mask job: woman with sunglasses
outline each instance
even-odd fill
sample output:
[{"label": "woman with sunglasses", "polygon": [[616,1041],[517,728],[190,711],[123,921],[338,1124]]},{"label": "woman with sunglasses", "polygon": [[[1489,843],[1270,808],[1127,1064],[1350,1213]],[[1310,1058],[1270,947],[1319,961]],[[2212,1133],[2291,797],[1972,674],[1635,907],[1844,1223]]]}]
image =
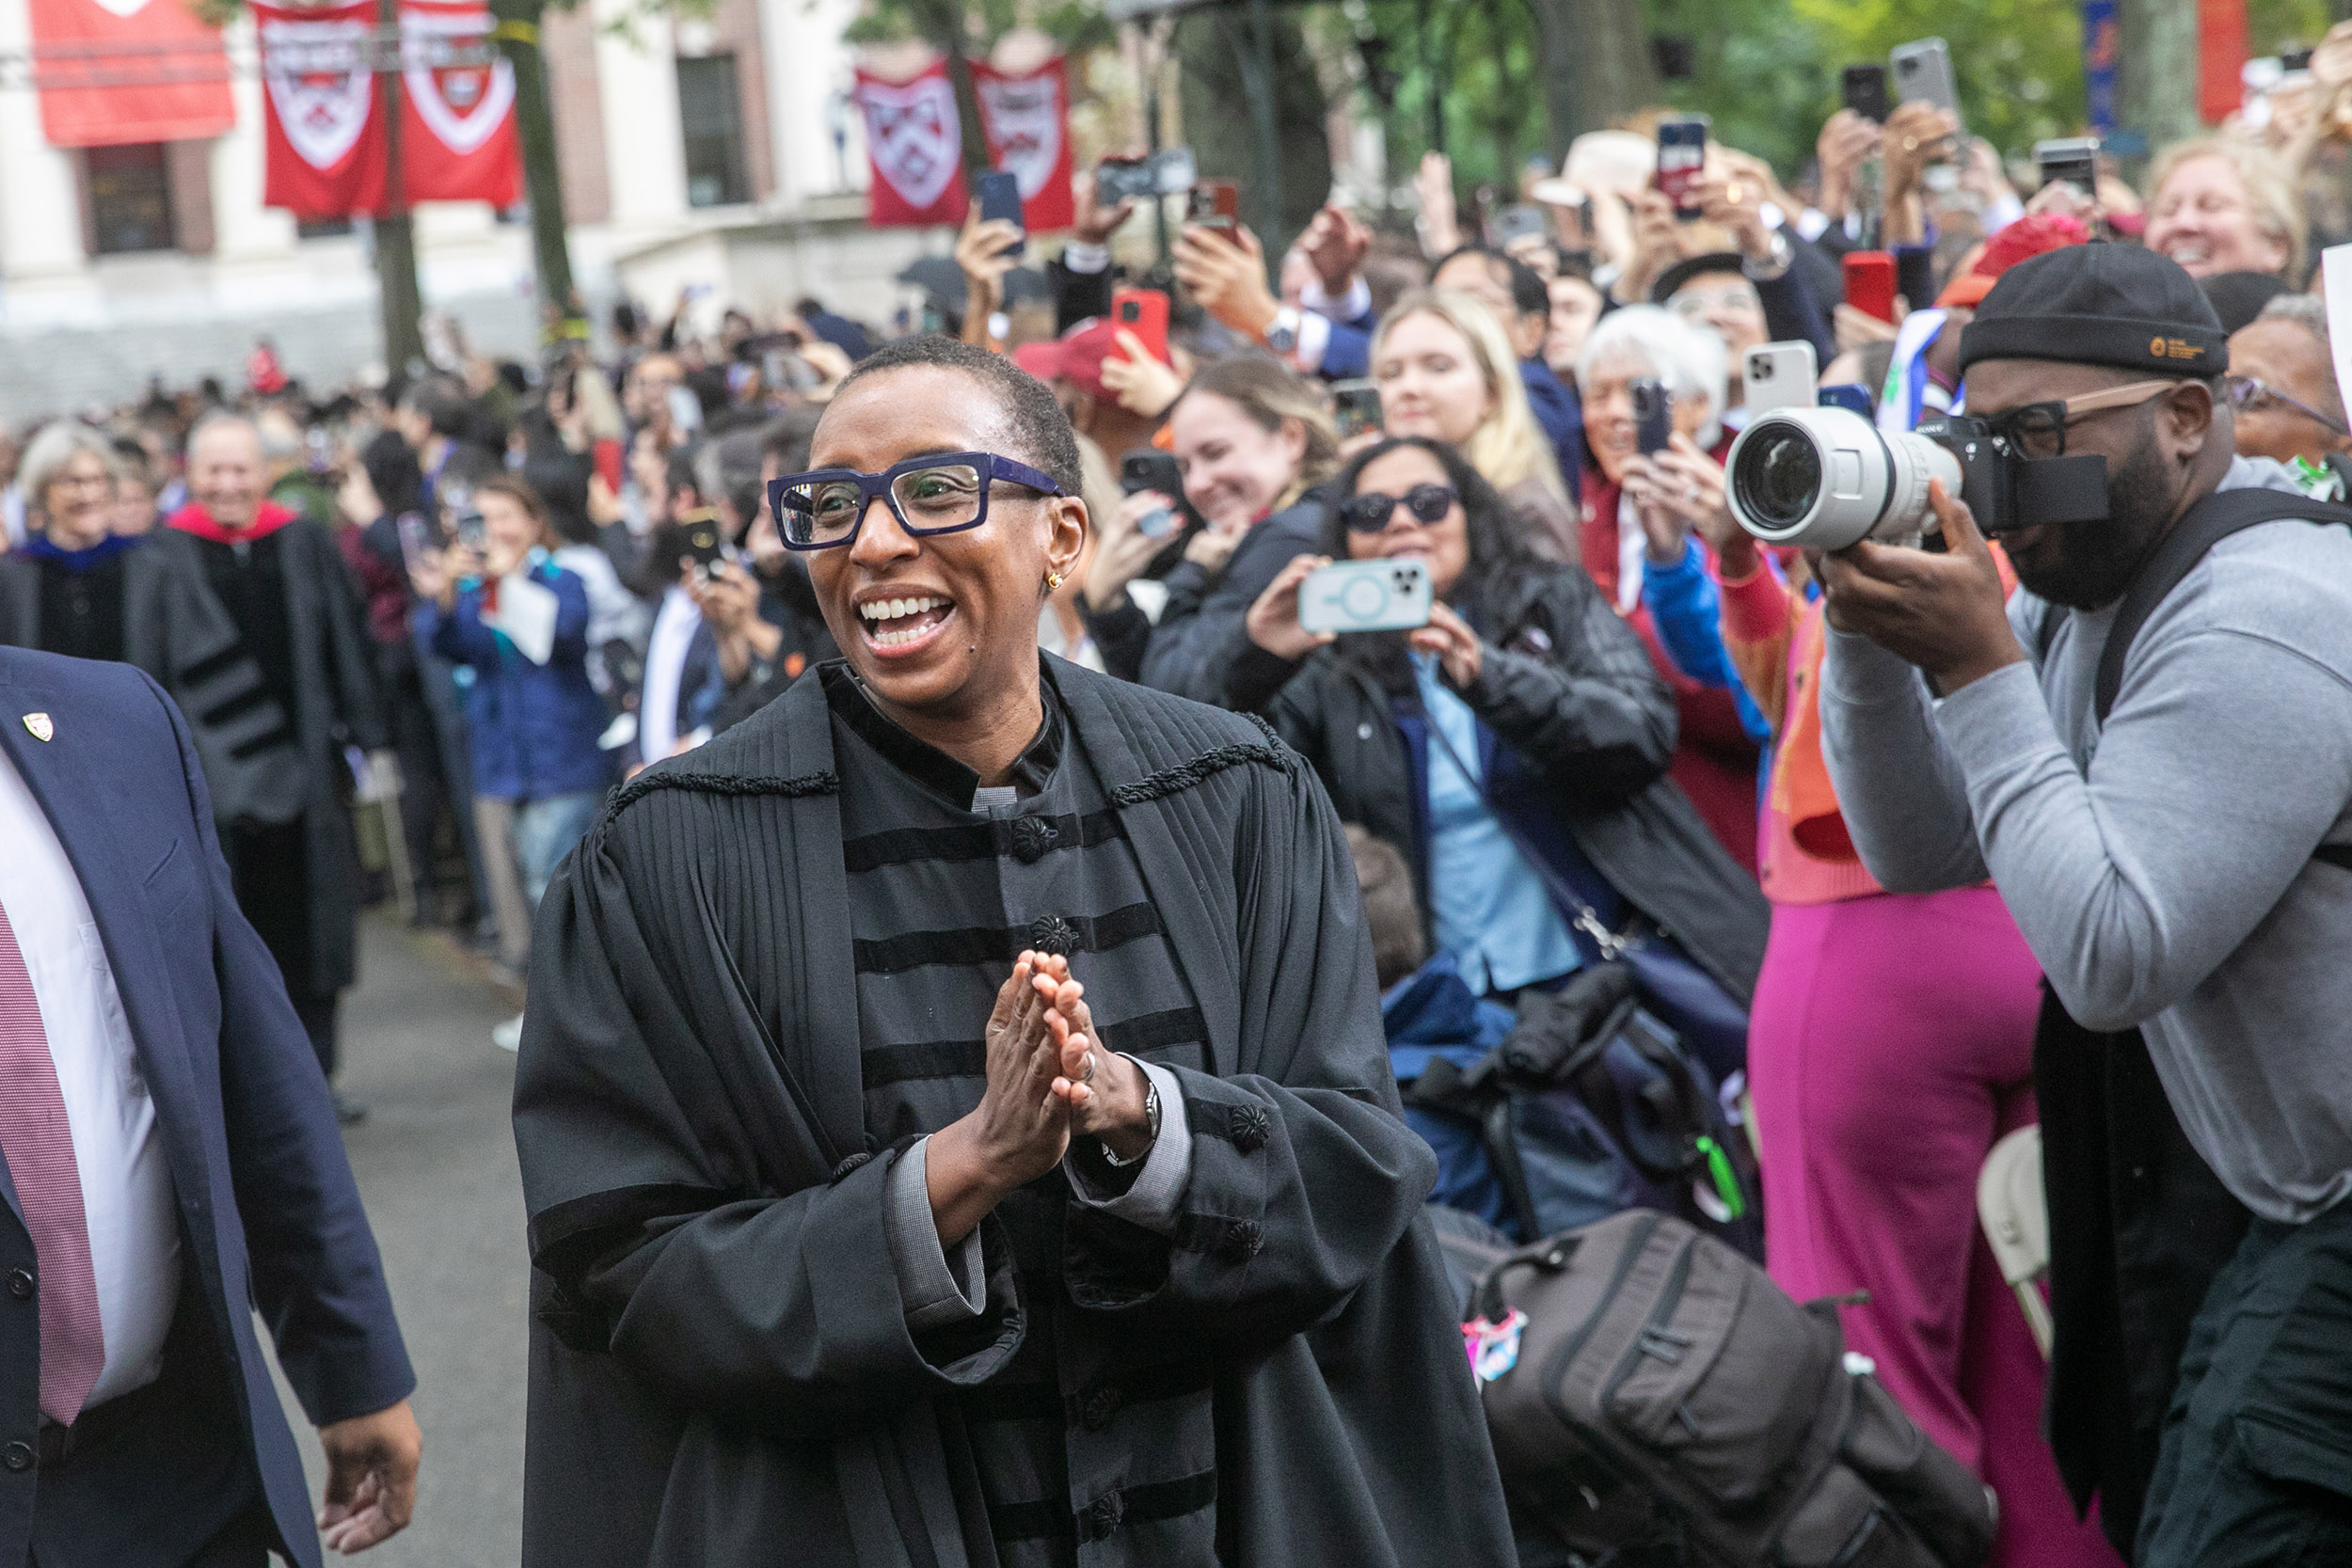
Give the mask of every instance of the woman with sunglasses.
[{"label": "woman with sunglasses", "polygon": [[1102,1561],[1510,1564],[1507,1521],[1433,1232],[1420,1213],[1436,1164],[1398,1117],[1350,854],[1321,788],[1262,724],[1040,656],[1040,610],[1077,566],[1089,525],[1073,434],[1049,389],[995,355],[933,337],[887,345],[847,376],[814,434],[811,472],[776,478],[770,498],[843,651],[737,727],[627,784],[548,892],[516,1094],[516,1138],[541,1288],[534,1320],[526,1556],[566,1565],[924,1562],[1020,1568]]},{"label": "woman with sunglasses", "polygon": [[[1726,995],[1744,1006],[1763,951],[1768,914],[1752,878],[1716,843],[1683,793],[1663,776],[1676,737],[1675,700],[1642,645],[1581,567],[1538,559],[1498,492],[1454,449],[1421,437],[1389,439],[1358,455],[1342,473],[1323,555],[1292,562],[1250,611],[1250,633],[1267,669],[1294,672],[1263,705],[1279,730],[1315,767],[1342,816],[1397,847],[1411,866],[1431,951],[1452,953],[1472,989],[1502,995],[1557,981],[1594,958],[1592,947],[1547,889],[1565,880],[1614,932],[1644,917],[1667,930]],[[1419,560],[1430,575],[1435,599],[1428,626],[1406,633],[1317,634],[1297,626],[1297,600],[1306,574],[1334,558]]]}]

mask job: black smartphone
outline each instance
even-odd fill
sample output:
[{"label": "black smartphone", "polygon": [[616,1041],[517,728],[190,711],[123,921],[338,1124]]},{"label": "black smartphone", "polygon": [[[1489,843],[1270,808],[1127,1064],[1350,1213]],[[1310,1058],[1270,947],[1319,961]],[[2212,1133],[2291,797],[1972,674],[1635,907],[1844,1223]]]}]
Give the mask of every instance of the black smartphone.
[{"label": "black smartphone", "polygon": [[[1021,228],[1025,225],[1024,210],[1017,177],[1009,171],[991,170],[977,175],[975,184],[980,215],[983,221],[1003,220]],[[1025,233],[997,254],[1018,256],[1025,251]]]},{"label": "black smartphone", "polygon": [[697,569],[705,573],[723,559],[724,549],[719,517],[715,509],[704,508],[688,514],[679,520],[686,530],[686,547],[682,554],[691,560]]},{"label": "black smartphone", "polygon": [[1335,423],[1342,440],[1384,428],[1380,394],[1376,383],[1367,379],[1336,382],[1332,387]]},{"label": "black smartphone", "polygon": [[1875,123],[1883,124],[1891,111],[1885,65],[1874,61],[1845,65],[1841,74],[1841,97],[1844,107]]},{"label": "black smartphone", "polygon": [[1636,425],[1637,450],[1643,455],[1653,455],[1669,448],[1673,429],[1670,393],[1662,383],[1655,378],[1638,378],[1629,383],[1629,389]]},{"label": "black smartphone", "polygon": [[1176,504],[1153,510],[1137,522],[1138,531],[1145,538],[1168,538],[1182,531],[1188,519],[1184,495],[1182,471],[1173,454],[1154,449],[1140,449],[1125,453],[1120,462],[1120,485],[1123,496],[1151,491],[1168,498]]},{"label": "black smartphone", "polygon": [[457,515],[454,522],[454,535],[459,544],[469,548],[479,551],[486,547],[486,524],[484,515],[479,510],[469,510]]},{"label": "black smartphone", "polygon": [[2033,150],[2039,177],[2038,189],[2058,182],[2072,184],[2088,199],[2096,199],[2096,158],[2100,144],[2095,137],[2074,137],[2047,140],[2036,143]]}]

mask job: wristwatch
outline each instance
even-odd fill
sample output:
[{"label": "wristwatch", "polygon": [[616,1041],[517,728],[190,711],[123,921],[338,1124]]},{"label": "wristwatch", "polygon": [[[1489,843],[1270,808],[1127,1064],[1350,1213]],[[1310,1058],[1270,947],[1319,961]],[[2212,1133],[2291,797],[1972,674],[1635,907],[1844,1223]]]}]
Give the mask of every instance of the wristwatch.
[{"label": "wristwatch", "polygon": [[1762,260],[1742,258],[1742,272],[1754,282],[1774,281],[1786,275],[1793,262],[1793,249],[1785,232],[1778,227],[1770,230],[1771,245],[1767,257]]},{"label": "wristwatch", "polygon": [[1297,312],[1295,308],[1286,305],[1279,308],[1272,323],[1263,333],[1264,346],[1277,356],[1286,357],[1295,351],[1297,344]]},{"label": "wristwatch", "polygon": [[1122,1159],[1112,1150],[1106,1140],[1097,1139],[1104,1162],[1114,1167],[1124,1167],[1148,1159],[1161,1130],[1162,1109],[1156,1083],[1149,1073],[1144,1073],[1147,1087],[1146,1115],[1150,1141],[1138,1154],[1130,1159]]}]

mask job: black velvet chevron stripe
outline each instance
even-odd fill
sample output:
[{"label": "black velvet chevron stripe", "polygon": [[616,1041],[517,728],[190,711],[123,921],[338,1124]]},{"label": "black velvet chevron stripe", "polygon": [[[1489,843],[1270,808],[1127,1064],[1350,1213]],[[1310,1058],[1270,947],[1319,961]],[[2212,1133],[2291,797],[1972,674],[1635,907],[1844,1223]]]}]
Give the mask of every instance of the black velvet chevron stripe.
[{"label": "black velvet chevron stripe", "polygon": [[1107,1539],[1126,1524],[1177,1518],[1209,1507],[1217,1499],[1216,1472],[1209,1470],[1168,1481],[1134,1486],[1104,1496],[1073,1517],[1058,1498],[988,1509],[992,1536],[998,1542],[1057,1538],[1073,1528],[1082,1543]]},{"label": "black velvet chevron stripe", "polygon": [[1246,716],[1266,736],[1266,743],[1235,743],[1215,749],[1184,762],[1112,789],[1112,799],[1120,805],[1138,805],[1192,787],[1232,767],[1258,764],[1287,773],[1298,760],[1266,721],[1254,714]]},{"label": "black velvet chevron stripe", "polygon": [[246,655],[243,641],[232,641],[208,656],[181,670],[179,678],[184,688],[192,688],[204,683],[236,664]]},{"label": "black velvet chevron stripe", "polygon": [[980,964],[1009,961],[1025,948],[1038,947],[1058,952],[1104,952],[1162,930],[1157,911],[1149,903],[1136,903],[1099,916],[1051,917],[1026,926],[1009,927],[977,927],[912,932],[882,939],[860,939],[853,942],[854,971],[863,974],[890,974],[931,964]]},{"label": "black velvet chevron stripe", "polygon": [[960,1392],[955,1403],[968,1421],[985,1423],[1033,1420],[1063,1421],[1064,1402],[1057,1387],[1051,1383],[1042,1382],[1004,1386],[990,1382]]},{"label": "black velvet chevron stripe", "polygon": [[[861,1058],[864,1085],[869,1092],[906,1081],[986,1076],[986,1041],[971,1039],[877,1047],[865,1052]],[[1206,1042],[1205,1021],[1198,1009],[1181,1007],[1101,1026],[1102,1044],[1112,1052],[1136,1054],[1179,1043]]]},{"label": "black velvet chevron stripe", "polygon": [[885,866],[927,861],[967,862],[995,858],[1017,852],[1015,823],[1024,820],[1050,824],[1054,834],[1048,848],[1091,847],[1125,835],[1117,812],[1106,809],[1083,816],[1065,814],[1049,817],[1006,818],[959,827],[884,831],[853,838],[844,843],[845,868],[853,875]]},{"label": "black velvet chevron stripe", "polygon": [[666,789],[729,797],[775,796],[788,798],[803,798],[837,792],[839,785],[836,774],[827,771],[789,778],[699,773],[656,768],[642,773],[615,793],[606,814],[612,817],[649,793]]}]

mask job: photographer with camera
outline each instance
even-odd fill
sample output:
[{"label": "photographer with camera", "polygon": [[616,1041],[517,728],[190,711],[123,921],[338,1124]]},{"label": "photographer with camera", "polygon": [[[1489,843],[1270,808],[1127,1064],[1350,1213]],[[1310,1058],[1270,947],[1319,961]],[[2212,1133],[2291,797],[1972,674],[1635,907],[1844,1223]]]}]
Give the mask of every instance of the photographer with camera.
[{"label": "photographer with camera", "polygon": [[[2035,1054],[2052,1237],[2051,1440],[2078,1505],[2096,1489],[2108,1534],[2144,1567],[2347,1560],[2352,1544],[2342,1491],[2352,1441],[2352,1062],[2340,1038],[2352,975],[2352,516],[2288,492],[2282,468],[2233,455],[2219,322],[2188,274],[2153,250],[2070,245],[2014,266],[1984,298],[1961,342],[1971,415],[1917,436],[1891,436],[1878,530],[1900,525],[1923,494],[1947,547],[1937,554],[1862,538],[1822,561],[1832,634],[1820,689],[1825,754],[1850,832],[1872,875],[1891,892],[1923,892],[1993,879],[2049,981]],[[1770,538],[1842,546],[1800,515],[1823,470],[1793,442],[1753,429],[1730,465],[1743,522]],[[1985,531],[2001,537],[2022,586],[2006,606]]]}]

